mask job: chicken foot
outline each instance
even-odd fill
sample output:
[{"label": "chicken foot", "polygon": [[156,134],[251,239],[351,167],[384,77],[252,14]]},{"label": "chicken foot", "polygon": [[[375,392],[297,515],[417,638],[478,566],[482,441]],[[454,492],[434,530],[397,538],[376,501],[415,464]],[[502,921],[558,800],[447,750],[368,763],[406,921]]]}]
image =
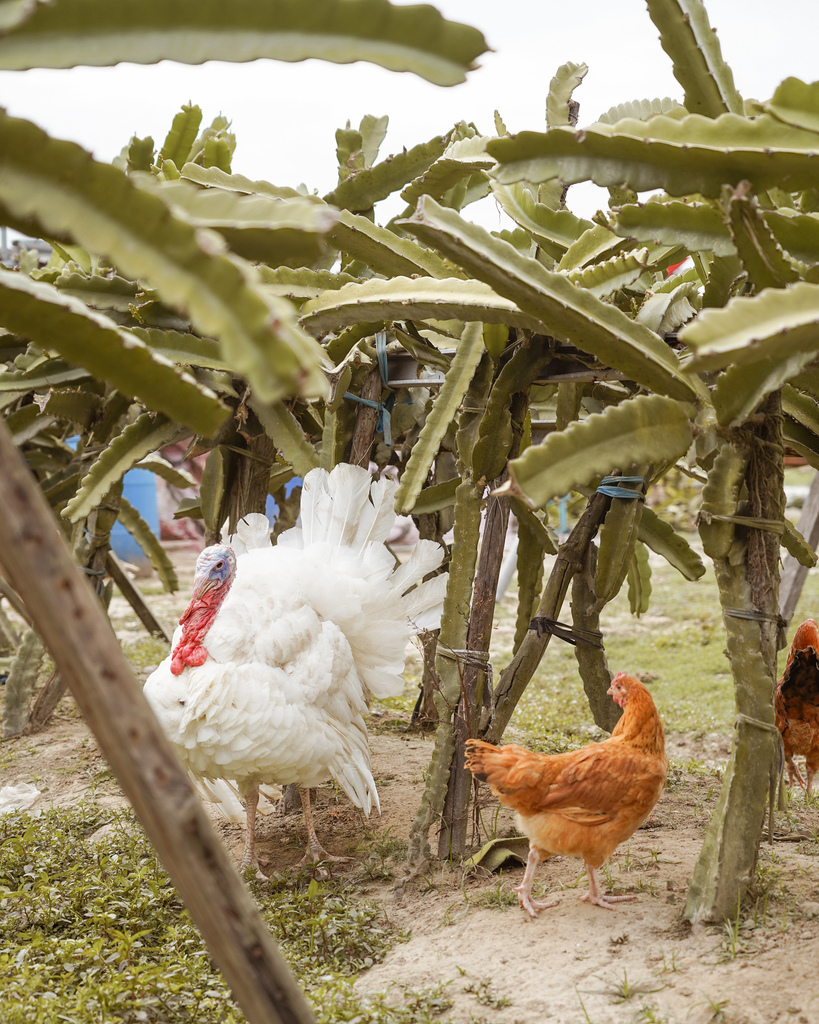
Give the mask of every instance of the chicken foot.
[{"label": "chicken foot", "polygon": [[252,786],[244,797],[244,802],[246,817],[246,826],[245,843],[241,866],[243,870],[248,867],[254,867],[257,879],[268,881],[268,876],[261,871],[261,865],[268,863],[259,858],[255,848],[256,815],[259,798],[259,786],[257,784]]},{"label": "chicken foot", "polygon": [[[350,862],[351,858],[342,856],[331,855],[323,848],[317,837],[314,824],[310,798],[310,790],[306,787],[299,787],[308,839],[306,853],[296,867],[299,868],[325,861],[340,863]],[[325,878],[329,873],[325,871],[318,872]]]},{"label": "chicken foot", "polygon": [[795,763],[792,756],[790,757],[786,757],[786,765],[788,772],[788,783],[789,789],[793,787],[794,776],[801,788],[805,789],[806,785],[803,777]]},{"label": "chicken foot", "polygon": [[615,903],[635,900],[636,896],[632,895],[616,896],[611,896],[603,894],[600,889],[596,874],[596,870],[590,864],[586,863],[586,868],[589,880],[589,891],[580,899],[606,909],[615,910]]},{"label": "chicken foot", "polygon": [[535,847],[530,847],[525,873],[521,884],[511,890],[518,894],[520,905],[531,917],[535,918],[540,910],[548,909],[558,905],[558,901],[538,902],[531,899],[531,891],[535,870],[540,858],[538,851]]}]

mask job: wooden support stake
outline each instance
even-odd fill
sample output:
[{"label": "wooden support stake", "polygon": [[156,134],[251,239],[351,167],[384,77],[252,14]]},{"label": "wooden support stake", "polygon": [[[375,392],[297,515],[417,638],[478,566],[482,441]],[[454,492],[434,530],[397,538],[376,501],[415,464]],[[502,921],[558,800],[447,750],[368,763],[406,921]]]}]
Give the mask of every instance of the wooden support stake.
[{"label": "wooden support stake", "polygon": [[0,577],[0,594],[6,598],[11,606],[30,628],[34,626],[28,611],[17,593],[1,575]]},{"label": "wooden support stake", "polygon": [[113,580],[128,603],[151,635],[159,637],[170,643],[172,638],[155,617],[145,601],[141,593],[128,576],[122,562],[114,552],[109,549],[106,556],[105,565],[106,570]]},{"label": "wooden support stake", "polygon": [[142,694],[99,603],[72,560],[44,498],[12,442],[4,422],[0,427],[0,532],[4,539],[0,554],[7,579],[19,593],[107,759],[250,1024],[316,1024],[313,1015],[193,789]]},{"label": "wooden support stake", "polygon": [[[561,545],[535,615],[557,619],[574,574],[583,570],[588,546],[595,537],[609,507],[611,499],[596,492],[589,498],[586,508],[565,543]],[[495,706],[493,714],[484,716],[479,735],[492,744],[499,742],[519,700],[537,668],[551,638],[549,632],[541,636],[530,629],[510,663],[502,673],[495,691]]]},{"label": "wooden support stake", "polygon": [[[785,554],[783,559],[780,588],[780,613],[784,619],[790,620],[798,603],[809,568],[802,565],[791,554]],[[800,514],[797,527],[810,547],[815,551],[819,543],[819,473],[812,482],[807,499]]]},{"label": "wooden support stake", "polygon": [[[351,463],[368,469],[379,412],[377,408],[361,403],[358,410],[355,426],[351,443],[349,461]],[[361,388],[360,398],[377,404],[380,400],[383,387],[379,368],[376,366],[365,378]]]}]

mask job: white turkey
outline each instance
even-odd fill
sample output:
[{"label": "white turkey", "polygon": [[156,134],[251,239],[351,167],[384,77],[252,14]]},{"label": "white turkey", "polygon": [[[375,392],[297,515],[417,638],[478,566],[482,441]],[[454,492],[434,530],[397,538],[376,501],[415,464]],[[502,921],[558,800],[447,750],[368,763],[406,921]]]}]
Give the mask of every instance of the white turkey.
[{"label": "white turkey", "polygon": [[441,564],[444,551],[434,542],[420,541],[405,564],[398,565],[384,543],[394,520],[394,481],[375,480],[361,467],[340,464],[330,473],[316,468],[304,478],[299,522],[271,545],[267,517],[248,515],[229,545],[213,545],[202,552],[197,561],[191,600],[174,635],[171,654],[149,677],[143,690],[168,737],[206,798],[229,804],[233,783],[245,805],[247,831],[242,866],[253,865],[262,878],[255,846],[255,819],[260,786],[295,783],[300,789],[308,837],[305,862],[332,859],[318,842],[312,818],[308,789],[331,777],[366,816],[380,805],[371,769],[365,717],[371,697],[393,696],[402,692],[406,647],[413,633],[439,626],[447,575],[421,580]]}]

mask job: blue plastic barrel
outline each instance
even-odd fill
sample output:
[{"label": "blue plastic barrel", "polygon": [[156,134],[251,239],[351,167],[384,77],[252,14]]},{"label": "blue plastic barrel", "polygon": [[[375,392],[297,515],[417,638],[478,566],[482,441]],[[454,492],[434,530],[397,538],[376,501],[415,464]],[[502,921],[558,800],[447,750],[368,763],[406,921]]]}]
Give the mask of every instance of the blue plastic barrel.
[{"label": "blue plastic barrel", "polygon": [[[276,522],[279,514],[279,507],[272,495],[267,495],[265,513],[272,524]],[[302,477],[293,477],[285,486],[285,497],[289,497],[293,489],[302,485]]]},{"label": "blue plastic barrel", "polygon": [[[126,473],[123,479],[123,497],[134,507],[148,524],[155,535],[159,538],[159,518],[156,487],[156,475],[150,471],[143,469],[132,469]],[[151,561],[121,523],[117,520],[111,532],[111,546],[116,555],[124,561],[137,565],[148,565]]]}]

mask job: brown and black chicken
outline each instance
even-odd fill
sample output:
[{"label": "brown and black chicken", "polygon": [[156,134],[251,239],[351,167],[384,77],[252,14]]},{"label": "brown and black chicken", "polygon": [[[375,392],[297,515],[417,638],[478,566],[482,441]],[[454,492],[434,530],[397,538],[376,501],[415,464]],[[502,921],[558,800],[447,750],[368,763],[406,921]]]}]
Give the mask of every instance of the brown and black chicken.
[{"label": "brown and black chicken", "polygon": [[[819,767],[819,632],[815,619],[806,619],[798,628],[791,645],[784,671],[776,687],[774,698],[776,724],[783,738],[785,761],[788,772],[788,784],[792,785],[794,777],[809,795],[812,791],[813,779]],[[805,756],[807,783],[803,778],[793,759],[796,754]]]}]

